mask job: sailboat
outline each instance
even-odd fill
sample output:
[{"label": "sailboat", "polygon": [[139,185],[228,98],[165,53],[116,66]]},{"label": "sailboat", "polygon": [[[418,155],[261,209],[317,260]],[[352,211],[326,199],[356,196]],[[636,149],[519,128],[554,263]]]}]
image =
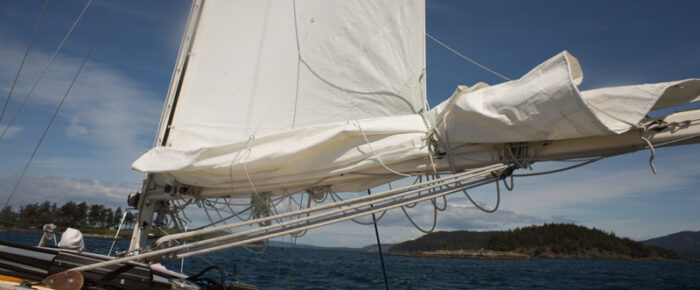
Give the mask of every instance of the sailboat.
[{"label": "sailboat", "polygon": [[[515,170],[529,168],[536,162],[581,159],[589,163],[602,158],[637,151],[700,142],[700,109],[651,118],[647,112],[700,101],[700,80],[694,79],[583,91],[578,88],[584,76],[577,58],[565,51],[551,57],[520,78],[491,86],[484,83],[458,87],[448,100],[431,108],[426,100],[425,3],[419,0],[357,1],[246,1],[194,0],[159,124],[155,146],[132,163],[133,168],[146,174],[141,190],[129,196],[129,204],[140,211],[128,251],[116,259],[53,249],[21,248],[20,255],[9,253],[20,248],[5,248],[5,274],[20,277],[36,264],[13,266],[6,259],[22,259],[35,263],[41,255],[72,255],[71,267],[53,268],[34,272],[27,279],[43,280],[48,287],[136,287],[121,277],[135,277],[125,269],[138,269],[151,287],[197,287],[182,275],[154,269],[144,263],[188,257],[288,235],[296,236],[319,227],[408,206],[512,178]],[[208,227],[188,231],[183,211],[190,206],[217,211]],[[336,200],[338,193],[364,191],[404,179],[414,180],[403,186],[352,199]],[[149,242],[149,232],[162,229],[178,231]],[[247,218],[235,223],[227,220],[247,212]]]}]

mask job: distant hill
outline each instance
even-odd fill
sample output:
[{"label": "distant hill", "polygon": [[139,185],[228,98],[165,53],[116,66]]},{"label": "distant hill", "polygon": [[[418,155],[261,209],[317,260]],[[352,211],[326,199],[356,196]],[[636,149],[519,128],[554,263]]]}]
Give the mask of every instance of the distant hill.
[{"label": "distant hill", "polygon": [[672,250],[687,259],[695,259],[700,258],[700,231],[693,232],[691,231],[683,231],[674,234],[642,241],[642,243]]},{"label": "distant hill", "polygon": [[[362,251],[371,252],[378,252],[378,248],[377,244],[370,244],[372,245],[367,245],[361,248]],[[386,244],[382,243],[382,250],[385,251],[390,248],[396,244]]]},{"label": "distant hill", "polygon": [[440,231],[427,234],[416,239],[393,245],[388,250],[392,252],[409,252],[426,251],[449,250],[477,250],[487,248],[490,238],[500,232],[492,231],[488,232],[468,231]]},{"label": "distant hill", "polygon": [[293,245],[291,242],[279,241],[270,240],[272,241],[268,241],[268,245],[272,247],[285,248],[290,248],[293,246],[296,248],[305,249],[318,249],[329,250],[352,251],[358,251],[362,249],[344,247],[325,247],[317,246],[306,244],[297,243]]},{"label": "distant hill", "polygon": [[525,227],[507,231],[493,232],[474,232],[470,231],[438,232],[425,235],[417,239],[397,244],[389,249],[393,252],[426,252],[442,250],[448,251],[471,250],[486,250],[504,252],[512,252],[526,254],[532,257],[574,258],[627,259],[680,259],[678,255],[670,250],[647,245],[624,238],[620,238],[611,233],[572,224],[545,224],[545,225]]}]

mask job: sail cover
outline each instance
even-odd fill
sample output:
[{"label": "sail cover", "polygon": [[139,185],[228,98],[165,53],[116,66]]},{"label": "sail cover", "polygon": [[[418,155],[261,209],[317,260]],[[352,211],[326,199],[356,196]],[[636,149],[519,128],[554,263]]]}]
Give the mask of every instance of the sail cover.
[{"label": "sail cover", "polygon": [[178,96],[166,146],[183,150],[188,150],[246,140],[252,137],[303,127],[340,121],[421,113],[426,106],[425,87],[425,29],[424,2],[420,0],[284,0],[205,0],[199,16]]}]

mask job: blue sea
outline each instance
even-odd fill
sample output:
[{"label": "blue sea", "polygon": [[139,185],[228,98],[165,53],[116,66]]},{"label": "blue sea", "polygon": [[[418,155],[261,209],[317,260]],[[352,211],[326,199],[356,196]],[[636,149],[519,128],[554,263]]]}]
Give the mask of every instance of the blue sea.
[{"label": "blue sea", "polygon": [[[385,257],[386,266],[390,288],[395,289],[700,289],[700,263],[684,262],[593,260],[540,259],[528,261],[515,261]],[[241,281],[265,289],[384,289],[384,284],[379,257],[358,251],[295,248],[269,248],[262,253],[252,253],[242,247],[204,255],[200,258],[185,258],[183,270],[187,274],[195,274],[212,263],[218,265],[230,274],[236,265],[236,278]],[[40,234],[0,232],[0,240],[30,245],[35,245],[40,238]],[[112,240],[86,238],[85,243],[88,251],[106,254],[111,244]],[[171,270],[180,271],[181,261],[170,261],[163,263]],[[128,245],[128,240],[117,240],[117,248],[124,250]]]}]

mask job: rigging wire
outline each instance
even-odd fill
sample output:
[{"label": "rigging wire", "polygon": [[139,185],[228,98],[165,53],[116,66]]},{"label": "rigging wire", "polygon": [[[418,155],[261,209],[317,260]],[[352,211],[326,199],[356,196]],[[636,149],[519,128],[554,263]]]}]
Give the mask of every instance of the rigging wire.
[{"label": "rigging wire", "polygon": [[[96,38],[91,45],[80,66],[73,78],[71,82],[50,120],[40,138],[24,168],[20,176],[14,186],[5,204],[5,208],[7,206],[14,195],[32,161],[54,121],[71,90],[74,84],[77,80],[86,63],[100,39],[108,24],[115,12],[121,0],[116,0],[114,5]],[[85,12],[87,5],[83,11]],[[91,0],[87,3],[90,4]]]},{"label": "rigging wire", "polygon": [[0,140],[2,140],[27,101],[40,82],[60,51],[67,40],[73,31],[84,15],[88,8],[91,4],[93,0],[89,0],[86,4],[83,9],[70,28],[56,49],[37,79],[34,83],[29,91],[15,111],[13,115],[0,136]]},{"label": "rigging wire", "polygon": [[112,242],[109,250],[107,256],[110,256],[111,254],[118,237],[120,230],[121,230],[127,215],[129,212],[129,210],[127,208],[124,212],[119,224],[113,240]]},{"label": "rigging wire", "polygon": [[6,99],[2,109],[0,113],[0,122],[4,115],[10,100],[18,79],[20,75],[30,50],[41,22],[44,16],[49,0],[46,0],[41,10],[39,18],[38,18],[28,44],[21,62],[9,91]]},{"label": "rigging wire", "polygon": [[[300,234],[294,235],[296,234],[290,234],[291,247],[290,264],[290,268],[286,286],[287,290],[288,289],[293,289],[293,275],[294,265],[294,260],[296,245],[298,237],[302,236],[308,231],[304,231],[303,234],[298,235]],[[303,195],[302,195],[298,204],[300,211],[303,207]],[[308,199],[310,203],[310,201],[311,197],[309,194]],[[290,209],[291,207],[291,201],[290,203]],[[291,215],[289,218],[292,219]],[[291,283],[292,287],[290,288]],[[291,200],[291,196],[290,194],[290,198]]]},{"label": "rigging wire", "polygon": [[[376,213],[372,213],[372,217],[374,222],[374,228],[377,242],[378,250],[380,258],[383,275],[385,287],[386,289],[387,290],[389,289],[387,274],[384,262],[382,249],[378,229],[377,220],[375,214]],[[371,190],[369,188],[367,191],[368,196],[372,195],[371,194]],[[370,204],[370,208],[374,208],[373,204]]]},{"label": "rigging wire", "polygon": [[[375,218],[373,222],[364,222],[357,219],[350,219],[354,222],[361,225],[368,225],[373,224],[382,219],[386,213],[388,211],[384,211],[380,214],[379,218]],[[337,194],[338,193],[332,192],[329,194],[334,203],[340,201],[342,202],[344,200]],[[344,214],[347,214],[347,211],[343,211]],[[355,210],[352,212],[356,212],[359,210]]]},{"label": "rigging wire", "polygon": [[434,37],[426,32],[426,36],[435,42],[440,45],[467,61],[487,71],[507,81],[511,81],[511,79],[497,72],[481,64],[470,58],[465,56]]}]

